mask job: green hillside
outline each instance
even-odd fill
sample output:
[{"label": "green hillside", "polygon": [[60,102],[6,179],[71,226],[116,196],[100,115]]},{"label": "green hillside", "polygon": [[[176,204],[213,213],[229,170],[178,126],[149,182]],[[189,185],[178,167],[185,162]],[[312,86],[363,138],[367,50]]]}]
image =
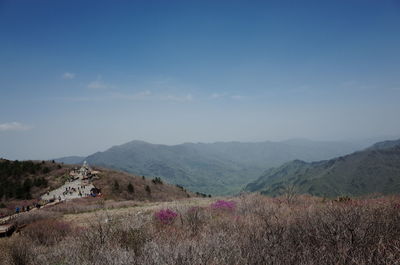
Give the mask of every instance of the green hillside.
[{"label": "green hillside", "polygon": [[246,186],[245,190],[250,191],[259,191],[264,194],[273,196],[281,194],[284,188],[290,185],[294,185],[299,193],[308,193],[313,195],[331,197],[347,195],[352,196],[358,196],[373,193],[391,194],[400,192],[400,141],[385,141],[387,142],[378,143],[367,149],[348,155],[329,160],[309,163],[298,160],[286,163],[279,167],[267,170],[261,177]]}]

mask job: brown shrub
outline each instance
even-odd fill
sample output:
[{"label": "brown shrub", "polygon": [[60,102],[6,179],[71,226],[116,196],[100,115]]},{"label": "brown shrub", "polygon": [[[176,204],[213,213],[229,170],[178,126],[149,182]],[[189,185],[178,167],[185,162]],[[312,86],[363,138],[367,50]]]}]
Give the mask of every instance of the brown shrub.
[{"label": "brown shrub", "polygon": [[22,232],[23,236],[29,238],[33,243],[43,245],[52,245],[60,241],[70,234],[72,230],[69,224],[60,220],[52,219],[43,220],[37,221],[31,224],[24,228]]},{"label": "brown shrub", "polygon": [[117,238],[117,240],[122,248],[128,251],[128,250],[132,250],[136,256],[140,256],[142,252],[142,249],[145,244],[149,239],[149,236],[144,228],[131,228],[127,230],[118,230],[116,234]]},{"label": "brown shrub", "polygon": [[36,210],[30,212],[18,215],[15,220],[16,224],[20,226],[25,225],[26,225],[42,220],[51,219],[56,218],[61,216],[61,214],[59,213],[50,212],[43,210]]},{"label": "brown shrub", "polygon": [[15,237],[10,239],[3,239],[0,245],[0,265],[29,265],[33,263],[31,263],[33,251],[31,242],[27,239]]},{"label": "brown shrub", "polygon": [[185,212],[180,214],[181,221],[182,225],[189,229],[189,232],[193,235],[197,235],[201,230],[204,226],[209,218],[209,213],[206,208],[195,206],[190,208]]}]

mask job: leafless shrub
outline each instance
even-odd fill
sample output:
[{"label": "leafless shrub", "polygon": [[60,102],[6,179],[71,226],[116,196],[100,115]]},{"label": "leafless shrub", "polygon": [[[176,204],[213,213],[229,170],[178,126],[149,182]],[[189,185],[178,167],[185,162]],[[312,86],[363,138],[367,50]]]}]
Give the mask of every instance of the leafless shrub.
[{"label": "leafless shrub", "polygon": [[43,245],[52,245],[61,240],[71,233],[71,228],[68,223],[59,220],[53,219],[48,219],[44,220],[36,221],[25,228],[22,232],[23,236],[28,237],[33,243]]},{"label": "leafless shrub", "polygon": [[235,240],[232,240],[232,235],[220,231],[219,233],[205,234],[195,239],[186,238],[179,241],[175,236],[157,238],[147,244],[144,249],[143,254],[139,257],[142,264],[147,264],[151,265],[160,264],[210,264],[244,264],[240,262],[240,253],[235,245]]},{"label": "leafless shrub", "polygon": [[291,183],[287,183],[283,188],[282,191],[282,195],[284,198],[287,204],[291,205],[294,201],[295,200],[298,193],[297,187],[296,185]]},{"label": "leafless shrub", "polygon": [[20,265],[28,265],[32,264],[31,262],[31,258],[33,254],[32,247],[31,243],[27,240],[23,238],[14,238],[8,240],[5,251],[9,253],[8,254],[2,253],[6,256],[9,256],[4,260],[0,261],[0,262],[4,261],[9,263],[5,263],[3,264]]},{"label": "leafless shrub", "polygon": [[185,212],[180,215],[182,225],[188,228],[190,232],[193,235],[197,235],[209,219],[209,213],[208,215],[207,210],[202,207],[195,206],[190,208]]},{"label": "leafless shrub", "polygon": [[121,249],[122,248],[128,251],[132,250],[136,256],[140,256],[142,252],[142,249],[145,244],[149,239],[150,237],[147,233],[146,229],[142,228],[130,228],[127,230],[119,230],[117,234],[119,245],[120,243]]},{"label": "leafless shrub", "polygon": [[0,263],[1,265],[6,264],[11,264],[11,262],[9,254],[9,240],[5,239],[0,239]]},{"label": "leafless shrub", "polygon": [[15,221],[17,225],[21,226],[22,225],[27,225],[36,222],[40,220],[51,219],[56,218],[61,216],[61,214],[59,213],[55,213],[42,210],[38,210],[34,211],[28,212],[18,215],[14,221]]},{"label": "leafless shrub", "polygon": [[[170,204],[171,208],[180,215],[179,220],[171,224],[163,225],[154,221],[154,214],[159,208],[132,213],[128,212],[123,216],[116,217],[109,214],[102,215],[93,213],[93,222],[64,236],[58,241],[51,244],[36,244],[33,264],[112,264],[116,265],[131,264],[308,264],[400,264],[400,198],[374,198],[361,200],[357,199],[339,203],[330,201],[324,202],[319,198],[298,195],[290,204],[283,198],[270,198],[255,194],[251,194],[234,199],[237,203],[234,211],[215,213],[213,209],[204,205],[194,208],[192,203]],[[20,239],[29,242],[34,241],[33,237],[21,235]],[[165,208],[164,203],[160,208]]]},{"label": "leafless shrub", "polygon": [[115,227],[115,221],[110,215],[106,214],[107,215],[100,215],[96,216],[93,222],[91,222],[89,228],[84,230],[81,236],[84,241],[84,243],[86,243],[90,245],[102,245],[106,244],[106,242],[111,236]]}]

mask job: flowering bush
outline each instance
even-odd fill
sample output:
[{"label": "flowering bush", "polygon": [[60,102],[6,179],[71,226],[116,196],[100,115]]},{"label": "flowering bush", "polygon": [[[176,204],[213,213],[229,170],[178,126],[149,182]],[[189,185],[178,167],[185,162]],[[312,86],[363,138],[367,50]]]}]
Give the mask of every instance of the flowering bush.
[{"label": "flowering bush", "polygon": [[230,210],[230,211],[235,209],[236,207],[236,203],[235,201],[231,201],[219,200],[211,204],[211,208],[214,209],[226,210]]},{"label": "flowering bush", "polygon": [[178,215],[177,213],[169,209],[162,209],[155,213],[155,218],[159,221],[164,224],[171,224],[175,219]]}]

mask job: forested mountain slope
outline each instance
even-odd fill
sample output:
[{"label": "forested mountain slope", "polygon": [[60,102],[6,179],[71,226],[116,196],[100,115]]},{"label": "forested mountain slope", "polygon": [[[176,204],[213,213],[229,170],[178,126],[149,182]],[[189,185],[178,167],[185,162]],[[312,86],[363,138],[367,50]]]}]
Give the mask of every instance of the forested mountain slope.
[{"label": "forested mountain slope", "polygon": [[396,193],[400,193],[400,141],[387,141],[378,143],[364,150],[329,160],[310,163],[298,160],[286,163],[280,167],[269,169],[259,178],[255,181],[247,185],[245,190],[250,191],[259,191],[264,194],[271,195],[280,195],[288,185],[294,185],[299,193],[308,193],[314,195],[331,197],[344,195],[357,196],[373,193],[391,194]]}]

